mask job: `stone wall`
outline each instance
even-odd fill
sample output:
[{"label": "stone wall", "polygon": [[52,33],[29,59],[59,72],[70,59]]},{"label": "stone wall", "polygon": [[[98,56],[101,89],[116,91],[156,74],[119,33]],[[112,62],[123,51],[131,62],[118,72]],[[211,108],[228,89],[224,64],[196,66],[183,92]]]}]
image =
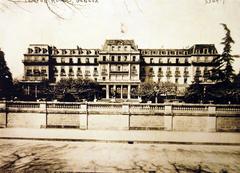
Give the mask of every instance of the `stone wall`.
[{"label": "stone wall", "polygon": [[240,131],[240,105],[208,105],[202,104],[198,105],[190,104],[139,104],[135,103],[129,104],[113,103],[63,103],[53,102],[49,103],[37,102],[16,102],[6,103],[0,102],[0,127],[46,128],[78,128],[83,129],[106,130],[154,130],[183,131],[209,131],[207,132],[222,131],[231,132],[236,131]]},{"label": "stone wall", "polygon": [[46,117],[44,113],[16,113],[18,112],[11,113],[11,112],[7,114],[7,127],[16,127],[33,128],[39,128],[44,127],[46,121]]},{"label": "stone wall", "polygon": [[236,131],[240,131],[240,118],[238,117],[218,117],[217,120],[217,125],[216,123],[217,129],[217,131],[225,131],[227,132],[232,131],[232,132]]},{"label": "stone wall", "polygon": [[130,118],[130,129],[139,130],[163,130],[164,128],[164,119],[163,115],[154,115],[156,116],[150,115],[131,115]]}]

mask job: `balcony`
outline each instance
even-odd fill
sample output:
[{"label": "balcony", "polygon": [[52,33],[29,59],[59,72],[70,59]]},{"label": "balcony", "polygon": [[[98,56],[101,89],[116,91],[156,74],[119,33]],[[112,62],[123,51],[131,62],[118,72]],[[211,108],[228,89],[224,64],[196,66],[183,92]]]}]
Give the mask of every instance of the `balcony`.
[{"label": "balcony", "polygon": [[99,76],[98,72],[96,71],[94,71],[93,74],[93,76]]},{"label": "balcony", "polygon": [[61,72],[60,75],[61,76],[66,76],[66,73],[65,72]]},{"label": "balcony", "polygon": [[175,71],[175,77],[181,77],[180,71]]},{"label": "balcony", "polygon": [[163,71],[159,71],[158,73],[158,77],[163,77]]},{"label": "balcony", "polygon": [[127,70],[111,70],[110,73],[113,74],[113,73],[116,74],[128,74],[130,72]]},{"label": "balcony", "polygon": [[73,72],[69,72],[68,76],[71,77],[75,76],[74,75],[74,73]]},{"label": "balcony", "polygon": [[184,71],[184,77],[189,77],[189,71]]},{"label": "balcony", "polygon": [[172,77],[172,72],[171,71],[167,71],[166,73],[166,77]]},{"label": "balcony", "polygon": [[199,71],[197,70],[195,74],[196,77],[202,77],[200,69]]},{"label": "balcony", "polygon": [[85,76],[88,77],[86,76],[91,76],[90,71],[85,71]]}]

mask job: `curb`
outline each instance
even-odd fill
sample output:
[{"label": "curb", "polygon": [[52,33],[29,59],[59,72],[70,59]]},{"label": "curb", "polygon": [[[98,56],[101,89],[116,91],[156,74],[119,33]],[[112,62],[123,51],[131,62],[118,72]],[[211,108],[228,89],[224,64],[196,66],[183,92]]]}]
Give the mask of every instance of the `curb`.
[{"label": "curb", "polygon": [[136,140],[110,140],[92,139],[81,139],[67,138],[69,139],[63,138],[37,138],[19,137],[0,137],[0,141],[1,139],[12,140],[26,140],[45,141],[60,141],[79,142],[91,142],[110,143],[117,143],[136,144],[173,144],[192,145],[217,145],[236,146],[240,146],[240,143],[233,143],[215,142],[193,142],[175,141],[154,141]]}]

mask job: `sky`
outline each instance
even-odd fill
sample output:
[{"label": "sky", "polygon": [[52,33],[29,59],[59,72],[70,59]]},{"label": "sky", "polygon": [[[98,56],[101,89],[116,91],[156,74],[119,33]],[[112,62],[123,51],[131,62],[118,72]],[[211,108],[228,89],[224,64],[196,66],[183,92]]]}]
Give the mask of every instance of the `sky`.
[{"label": "sky", "polygon": [[[23,77],[23,55],[27,50],[29,44],[46,44],[53,45],[59,48],[76,48],[78,46],[84,48],[101,48],[104,43],[105,39],[134,39],[139,48],[185,48],[190,47],[194,44],[215,44],[219,53],[221,52],[223,47],[220,43],[225,34],[223,28],[219,23],[225,23],[231,31],[231,35],[235,42],[232,48],[232,54],[240,55],[240,0],[87,0],[87,3],[82,0],[70,0],[76,5],[73,7],[68,7],[57,0],[50,0],[55,2],[49,4],[52,10],[57,13],[60,17],[52,13],[48,8],[46,4],[42,2],[34,3],[26,2],[15,4],[6,0],[0,0],[0,47],[5,53],[7,64],[14,77],[20,79]],[[240,61],[235,61],[234,68],[238,72],[240,68]],[[125,32],[121,33],[122,25]],[[22,1],[31,1],[29,0],[19,0]]]}]

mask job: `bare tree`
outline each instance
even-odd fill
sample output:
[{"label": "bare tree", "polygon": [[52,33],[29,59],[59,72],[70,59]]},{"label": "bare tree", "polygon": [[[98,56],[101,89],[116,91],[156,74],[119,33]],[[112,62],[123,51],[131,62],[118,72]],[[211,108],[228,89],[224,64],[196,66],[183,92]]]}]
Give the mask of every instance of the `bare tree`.
[{"label": "bare tree", "polygon": [[[7,0],[3,2],[0,2],[0,11],[5,12],[3,11],[10,10],[14,6],[16,6],[24,10],[25,11],[29,12],[25,7],[24,9],[24,5],[26,5],[26,3],[39,4],[45,5],[50,12],[60,19],[64,19],[64,17],[61,13],[62,10],[63,12],[63,8],[68,8],[69,10],[76,11],[80,11],[81,13],[81,7],[87,5],[80,2],[82,1],[59,0]],[[97,2],[98,0],[94,1]]]}]

